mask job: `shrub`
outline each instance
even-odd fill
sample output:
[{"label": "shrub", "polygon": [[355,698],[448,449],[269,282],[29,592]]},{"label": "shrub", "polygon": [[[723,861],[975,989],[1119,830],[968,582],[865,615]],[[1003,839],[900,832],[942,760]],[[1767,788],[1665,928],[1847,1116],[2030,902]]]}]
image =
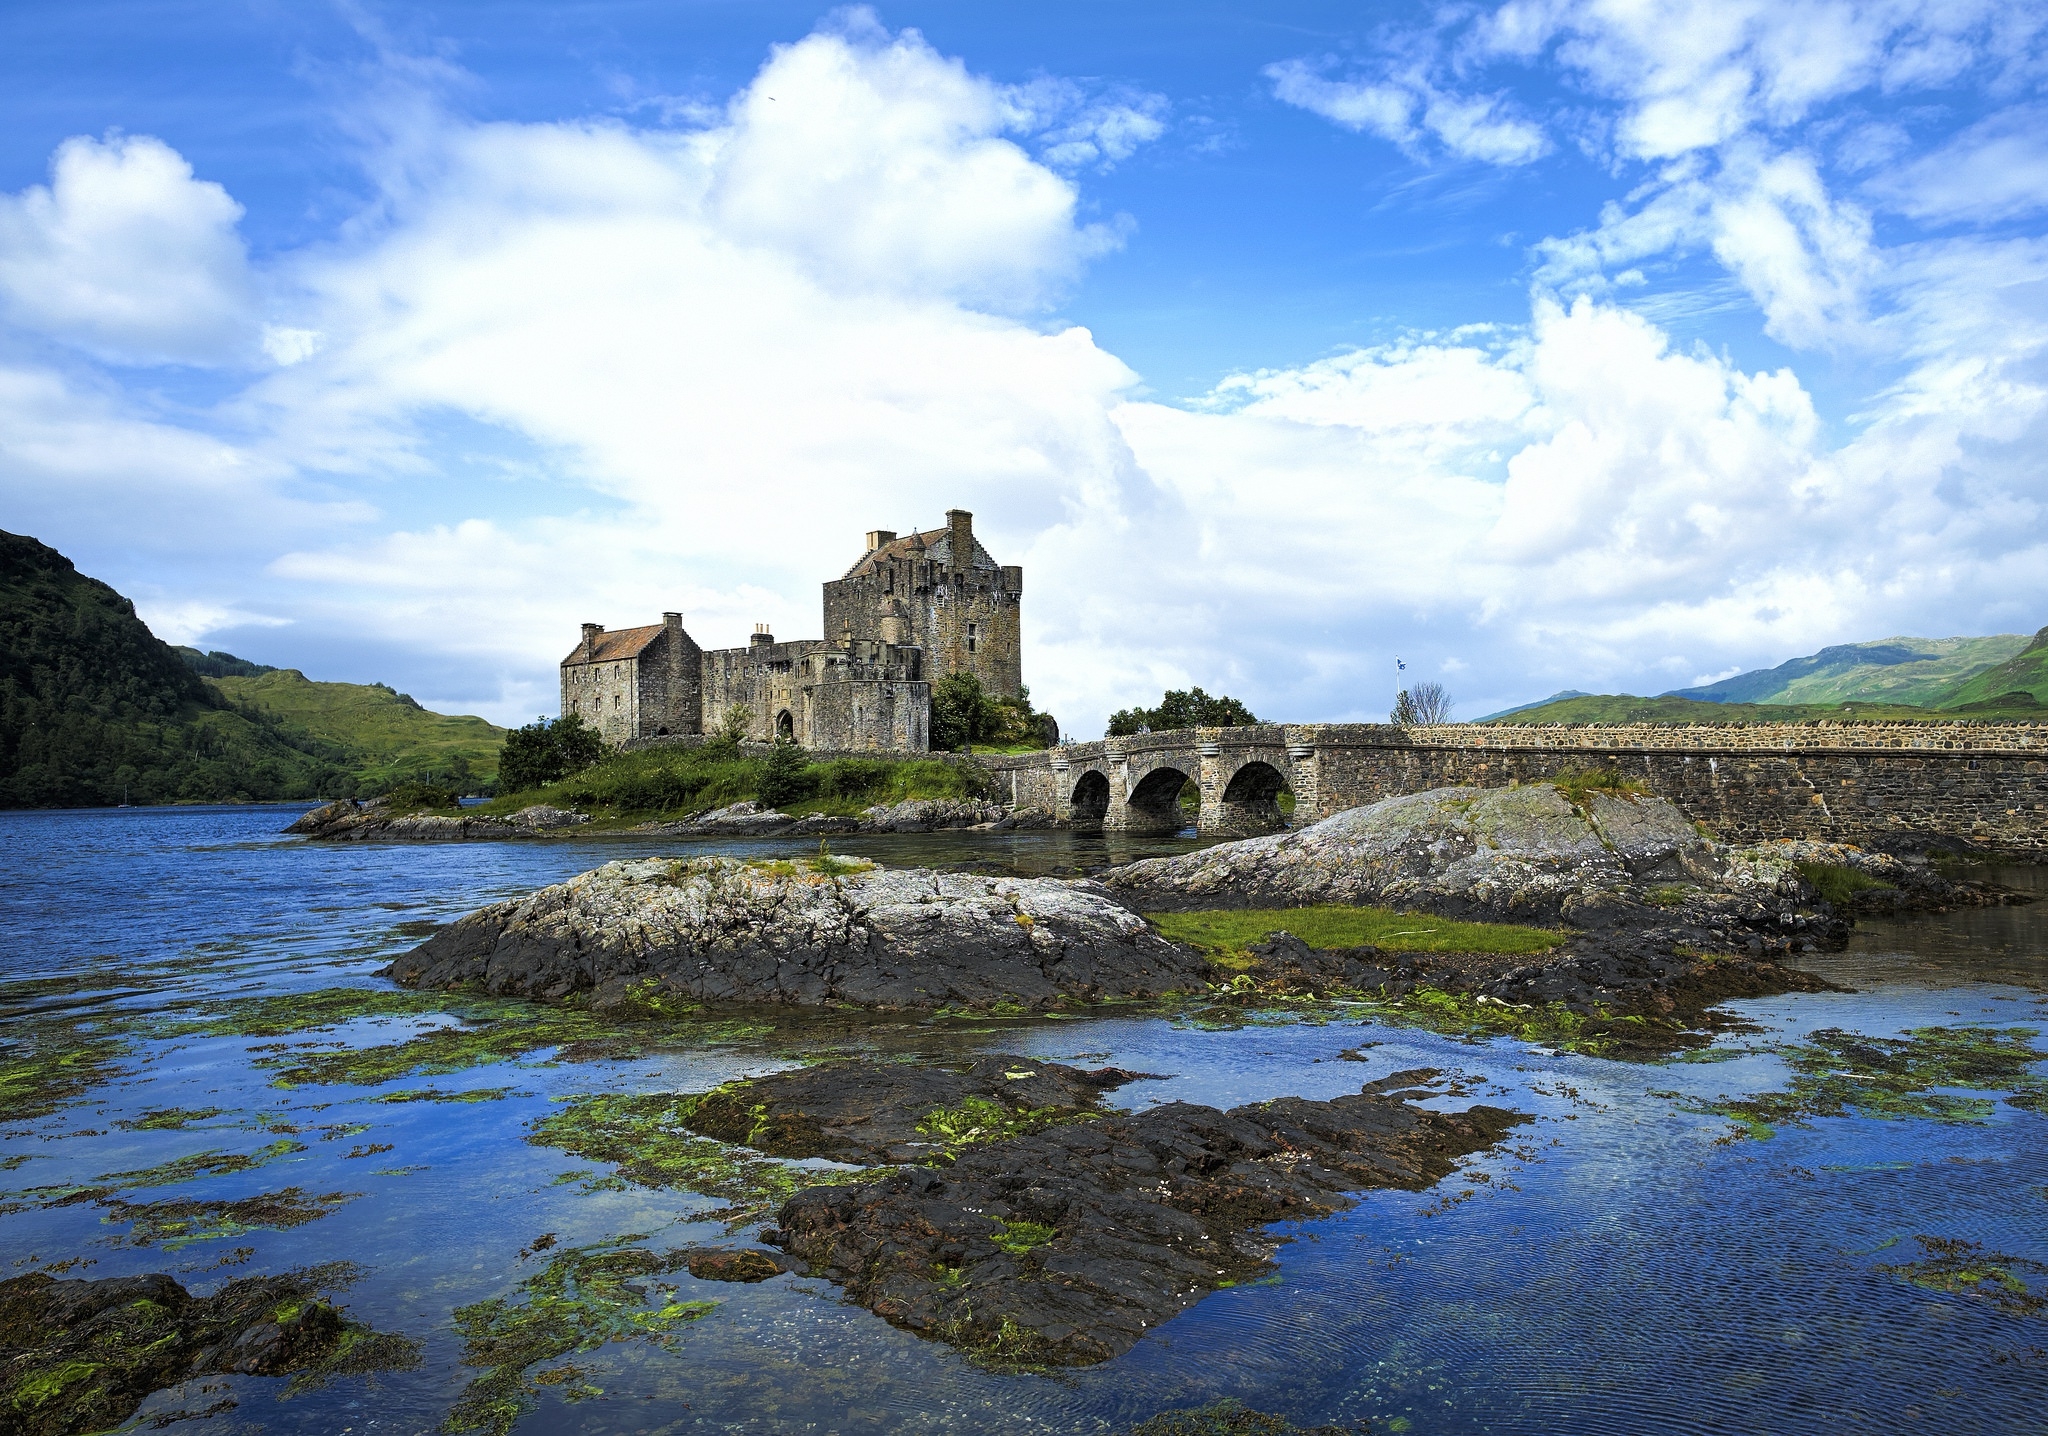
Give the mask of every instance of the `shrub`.
[{"label": "shrub", "polygon": [[817,781],[807,770],[804,750],[792,741],[778,740],[763,763],[756,790],[758,801],[771,809],[784,803],[807,797],[816,789]]},{"label": "shrub", "polygon": [[987,693],[977,677],[968,673],[953,673],[931,685],[929,742],[934,749],[959,751],[977,742],[988,742],[1003,728],[1006,715],[1004,704]]},{"label": "shrub", "polygon": [[383,798],[387,812],[402,813],[433,809],[447,809],[459,806],[459,795],[452,790],[425,782],[404,782],[391,789]]},{"label": "shrub", "polygon": [[579,714],[572,713],[550,722],[545,716],[508,734],[500,754],[499,781],[502,791],[515,792],[540,787],[586,769],[603,757],[607,748],[598,732],[584,724]]},{"label": "shrub", "polygon": [[1547,780],[1576,806],[1583,806],[1593,791],[1604,791],[1620,795],[1646,795],[1649,789],[1641,780],[1626,778],[1611,768],[1573,768],[1564,770]]},{"label": "shrub", "polygon": [[1890,890],[1893,886],[1849,866],[1809,862],[1801,862],[1794,865],[1801,876],[1820,898],[1837,908],[1848,907],[1858,892],[1870,890]]}]

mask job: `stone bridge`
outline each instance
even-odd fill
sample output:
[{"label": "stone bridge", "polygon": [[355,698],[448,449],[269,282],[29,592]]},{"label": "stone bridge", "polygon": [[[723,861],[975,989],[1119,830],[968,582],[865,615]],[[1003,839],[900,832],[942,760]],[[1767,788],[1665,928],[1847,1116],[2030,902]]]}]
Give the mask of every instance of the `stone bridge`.
[{"label": "stone bridge", "polygon": [[2048,723],[1820,723],[1799,724],[1661,725],[1267,725],[1154,733],[1065,746],[1033,754],[984,757],[1016,806],[1049,809],[1066,826],[1136,833],[1169,834],[1188,825],[1179,795],[1191,781],[1201,794],[1194,826],[1204,835],[1241,838],[1287,826],[1278,797],[1292,793],[1296,826],[1396,794],[1452,785],[1507,786],[1581,768],[1608,768],[1642,783],[1729,841],[1804,836],[1864,844],[1935,837],[1965,840],[1997,851],[2048,858]]}]

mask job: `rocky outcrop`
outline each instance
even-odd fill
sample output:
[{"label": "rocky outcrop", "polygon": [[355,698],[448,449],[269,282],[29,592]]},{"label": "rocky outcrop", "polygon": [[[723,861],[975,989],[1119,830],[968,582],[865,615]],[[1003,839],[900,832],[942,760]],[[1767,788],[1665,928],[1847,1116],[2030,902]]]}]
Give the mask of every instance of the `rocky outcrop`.
[{"label": "rocky outcrop", "polygon": [[[342,1273],[319,1271],[244,1278],[207,1297],[196,1297],[165,1273],[73,1281],[33,1272],[0,1282],[0,1388],[9,1394],[0,1429],[36,1436],[111,1429],[122,1424],[150,1393],[205,1375],[301,1373],[303,1377],[417,1365],[417,1347],[405,1338],[378,1334],[348,1319],[319,1294],[323,1276]],[[235,1405],[231,1398],[202,1413],[159,1413],[158,1425],[177,1415],[208,1414]]]},{"label": "rocky outcrop", "polygon": [[[1275,1241],[1258,1230],[1269,1223],[1316,1218],[1352,1205],[1352,1193],[1373,1188],[1425,1189],[1452,1171],[1457,1159],[1495,1143],[1523,1117],[1482,1105],[1457,1114],[1427,1110],[1403,1099],[1434,1094],[1403,1087],[1436,1074],[1408,1071],[1328,1102],[1288,1097],[1227,1110],[1176,1101],[1138,1113],[1065,1121],[958,1151],[947,1166],[905,1166],[875,1180],[803,1191],[785,1204],[768,1239],[843,1287],[850,1297],[899,1326],[994,1357],[1050,1365],[1087,1365],[1113,1358],[1214,1291],[1269,1271]],[[870,1063],[872,1082],[887,1083],[888,1067]]]},{"label": "rocky outcrop", "polygon": [[1204,960],[1162,939],[1139,917],[1092,882],[891,870],[847,859],[753,864],[717,859],[614,862],[558,885],[480,910],[440,930],[387,970],[401,984],[434,989],[473,985],[491,993],[557,999],[587,991],[600,1009],[670,996],[700,1001],[918,1009],[1011,1002],[1040,1008],[1066,998],[1147,997],[1197,987],[1208,969]]},{"label": "rocky outcrop", "polygon": [[324,840],[357,840],[380,839],[421,841],[529,837],[578,826],[591,821],[587,815],[543,804],[530,805],[506,817],[420,813],[392,813],[379,801],[360,803],[346,798],[312,810],[290,824],[284,831]]},{"label": "rocky outcrop", "polygon": [[1510,789],[1448,788],[1398,797],[1332,816],[1305,829],[1220,845],[1181,856],[1145,860],[1105,873],[1104,882],[1151,910],[1238,906],[1283,907],[1328,903],[1380,905],[1483,916],[1554,920],[1584,907],[1620,902],[1650,884],[1690,882],[1729,886],[1767,881],[1763,866],[1733,871],[1725,855],[1664,799],[1595,791],[1580,806],[1553,785],[1537,784]]}]

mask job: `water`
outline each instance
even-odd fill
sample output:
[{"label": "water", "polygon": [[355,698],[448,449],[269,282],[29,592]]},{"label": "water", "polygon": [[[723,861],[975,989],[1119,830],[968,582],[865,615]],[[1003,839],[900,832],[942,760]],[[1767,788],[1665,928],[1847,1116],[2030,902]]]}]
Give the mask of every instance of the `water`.
[{"label": "water", "polygon": [[[1162,1016],[934,1024],[877,1020],[854,1036],[894,1051],[1002,1050],[1171,1074],[1118,1092],[1125,1103],[1335,1096],[1392,1071],[1430,1065],[1459,1075],[1445,1108],[1486,1099],[1537,1119],[1429,1193],[1371,1192],[1349,1213],[1285,1230],[1277,1282],[1218,1291],[1115,1362],[1051,1375],[1002,1372],[897,1330],[810,1278],[741,1286],[675,1278],[680,1296],[721,1303],[667,1347],[628,1340],[574,1358],[600,1396],[575,1402],[546,1389],[519,1432],[1115,1432],[1162,1409],[1231,1396],[1304,1424],[1365,1422],[1373,1432],[2048,1430],[2048,1317],[2011,1314],[1979,1296],[1930,1290],[1881,1268],[1915,1258],[1917,1235],[1978,1241],[1988,1251],[2048,1263],[2048,1118],[1997,1103],[1981,1125],[1826,1117],[1763,1141],[1731,1140],[1729,1121],[1688,1109],[1785,1084],[1775,1046],[1828,1027],[1882,1035],[1939,1025],[2041,1026],[2048,979],[2048,904],[1875,924],[1814,966],[1859,990],[1732,1003],[1756,1028],[1722,1040],[1729,1061],[1636,1065],[1461,1041],[1336,1015],[1210,1031]],[[542,1263],[519,1252],[547,1232],[564,1248],[639,1233],[652,1248],[731,1240],[698,1197],[557,1181],[594,1164],[524,1140],[528,1125],[572,1094],[697,1089],[786,1062],[790,1033],[679,1046],[624,1061],[547,1064],[546,1054],[381,1086],[273,1086],[262,1060],[394,1040],[437,1019],[395,1016],[277,1038],[191,1035],[138,1041],[103,1082],[48,1118],[0,1126],[0,1186],[18,1194],[213,1151],[258,1154],[288,1126],[301,1147],[245,1171],[119,1193],[130,1202],[277,1192],[360,1194],[300,1227],[147,1247],[114,1207],[21,1200],[0,1218],[0,1274],[62,1265],[70,1277],[167,1270],[200,1292],[240,1275],[346,1258],[365,1272],[342,1299],[353,1317],[422,1342],[421,1366],[282,1399],[282,1381],[233,1378],[234,1413],[168,1430],[434,1431],[471,1378],[450,1313],[513,1290]],[[613,858],[677,850],[661,841],[316,846],[279,837],[277,808],[0,814],[0,1038],[81,1014],[138,1013],[215,998],[360,986],[431,924]],[[1021,873],[1060,872],[1189,844],[1019,834],[846,839],[833,847],[894,862],[969,862]],[[470,1104],[374,1102],[395,1087],[513,1088],[513,1096]],[[223,1110],[184,1131],[127,1130],[117,1123],[163,1107]],[[135,1427],[220,1399],[187,1387],[146,1402]],[[719,851],[779,851],[775,842],[734,842]],[[2015,870],[2004,881],[2040,886],[2039,870]]]}]

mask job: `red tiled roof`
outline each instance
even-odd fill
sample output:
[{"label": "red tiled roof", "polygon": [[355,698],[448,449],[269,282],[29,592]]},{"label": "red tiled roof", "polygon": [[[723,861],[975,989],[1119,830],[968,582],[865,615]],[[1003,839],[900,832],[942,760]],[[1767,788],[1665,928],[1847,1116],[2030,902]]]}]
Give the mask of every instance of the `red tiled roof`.
[{"label": "red tiled roof", "polygon": [[[872,572],[880,561],[893,559],[923,559],[949,566],[952,561],[950,528],[940,528],[904,535],[865,554],[842,576],[842,581]],[[968,567],[980,569],[992,569],[999,567],[977,539],[973,541],[973,551]]]},{"label": "red tiled roof", "polygon": [[582,642],[563,660],[563,664],[612,661],[638,656],[652,640],[663,632],[663,624],[602,632],[597,637],[591,653],[585,657]]}]

